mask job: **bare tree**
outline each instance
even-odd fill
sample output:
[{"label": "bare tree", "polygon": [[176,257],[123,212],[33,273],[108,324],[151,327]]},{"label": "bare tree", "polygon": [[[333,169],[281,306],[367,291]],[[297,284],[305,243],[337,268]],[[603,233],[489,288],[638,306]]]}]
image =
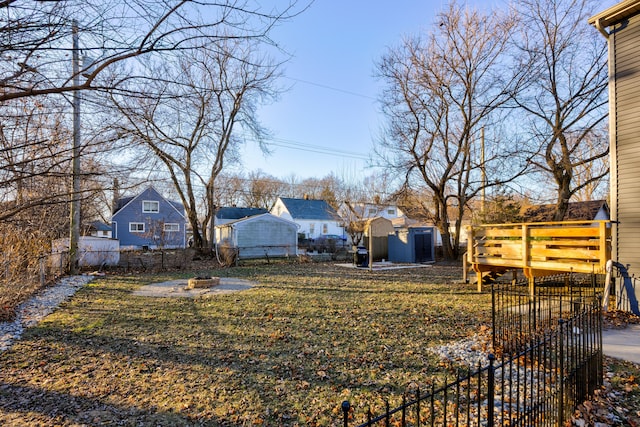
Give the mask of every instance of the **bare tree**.
[{"label": "bare tree", "polygon": [[[235,38],[268,40],[266,36],[274,24],[294,14],[295,0],[278,11],[274,9],[265,10],[247,0],[224,0],[218,2],[178,0],[117,0],[106,2],[99,0],[53,1],[8,0],[0,2],[0,14],[3,24],[0,28],[0,103],[17,98],[67,93],[77,90],[91,90],[110,89],[123,84],[125,80],[113,75],[114,67],[140,57],[209,46],[226,37],[232,29]],[[77,24],[83,43],[82,52],[88,59],[76,74],[72,73],[70,59],[73,23]]]},{"label": "bare tree", "polygon": [[240,206],[244,205],[244,195],[246,191],[246,182],[245,177],[240,174],[231,174],[224,172],[219,174],[217,178],[216,201],[216,205],[220,207],[227,206]]},{"label": "bare tree", "polygon": [[576,158],[594,158],[592,162],[579,164],[574,173],[573,184],[575,190],[572,196],[576,201],[586,201],[600,199],[606,199],[609,189],[609,160],[608,155],[604,157],[597,155],[603,151],[603,146],[609,143],[601,141],[606,138],[606,133],[597,132],[582,142],[579,150],[584,154],[576,154]]},{"label": "bare tree", "polygon": [[7,221],[21,212],[31,210],[38,206],[49,206],[67,201],[67,171],[69,167],[70,147],[67,143],[69,136],[68,129],[64,126],[63,116],[50,105],[35,100],[23,99],[10,104],[0,107],[4,119],[0,127],[0,202],[0,221]]},{"label": "bare tree", "polygon": [[181,52],[159,68],[156,63],[153,74],[165,77],[144,80],[144,90],[147,94],[143,99],[116,94],[112,97],[124,120],[114,126],[121,137],[131,141],[146,154],[138,159],[148,165],[158,162],[158,172],[168,174],[185,208],[189,222],[192,227],[194,248],[212,248],[213,238],[208,229],[212,221],[217,205],[216,180],[227,164],[236,161],[236,151],[243,140],[241,135],[251,135],[262,142],[265,132],[256,119],[255,109],[259,103],[270,99],[277,94],[274,83],[278,75],[278,67],[257,52],[257,44],[229,37],[215,46],[188,53]]},{"label": "bare tree", "polygon": [[[608,170],[601,170],[589,176],[583,174],[580,180],[576,180],[576,173],[590,169],[591,164],[605,158],[608,154],[608,145],[606,139],[597,137],[607,116],[607,84],[606,45],[598,34],[587,24],[587,20],[601,4],[594,0],[523,0],[514,4],[520,17],[520,37],[513,38],[520,52],[520,68],[527,77],[527,84],[515,97],[517,104],[524,112],[529,124],[530,146],[529,150],[535,166],[553,179],[557,189],[555,220],[561,220],[567,211],[569,201],[584,188],[608,175]],[[591,144],[591,150],[584,149],[586,144]]]},{"label": "bare tree", "polygon": [[[429,193],[432,197],[432,217],[442,236],[444,256],[450,259],[457,257],[463,216],[469,201],[485,187],[498,184],[518,175],[518,170],[511,176],[506,176],[513,168],[506,163],[509,147],[492,139],[485,149],[485,156],[481,152],[481,128],[486,127],[489,133],[491,123],[509,99],[508,93],[514,89],[517,81],[509,69],[507,53],[507,37],[514,27],[514,18],[491,12],[484,14],[453,2],[448,9],[439,15],[439,24],[426,38],[417,36],[405,39],[400,47],[390,50],[377,65],[378,74],[387,84],[381,98],[382,109],[387,118],[387,126],[377,149],[385,164],[403,175],[404,185],[420,193]],[[485,181],[480,173],[493,167],[495,171],[491,181]]]},{"label": "bare tree", "polygon": [[[84,129],[101,122],[90,118],[97,117],[97,109],[104,101],[106,92],[120,91],[123,96],[144,97],[137,86],[130,83],[144,68],[142,63],[158,60],[171,60],[171,54],[214,46],[231,36],[236,40],[273,42],[266,36],[275,23],[294,15],[295,1],[284,3],[282,9],[263,9],[257,4],[242,0],[203,2],[156,0],[116,0],[108,2],[96,0],[37,1],[21,0],[0,1],[0,114],[3,118],[0,130],[1,155],[0,186],[0,222],[36,207],[68,203],[69,199],[81,199],[87,208],[87,197],[93,197],[98,169],[83,166],[80,174],[83,181],[92,180],[94,184],[82,186],[80,196],[67,184],[71,174],[70,161],[72,157],[70,112],[71,108],[71,94],[83,93],[85,101],[90,99],[91,114],[83,117]],[[93,138],[83,131],[79,156],[84,166],[107,148],[104,137]],[[102,209],[96,208],[91,216],[99,217]],[[76,55],[83,59],[76,70]],[[80,38],[79,48],[72,42]],[[59,219],[61,225],[67,220]]]},{"label": "bare tree", "polygon": [[282,192],[285,187],[285,183],[272,176],[266,174],[259,170],[250,172],[246,180],[246,189],[243,193],[243,205],[247,207],[255,207],[267,209],[271,209]]}]

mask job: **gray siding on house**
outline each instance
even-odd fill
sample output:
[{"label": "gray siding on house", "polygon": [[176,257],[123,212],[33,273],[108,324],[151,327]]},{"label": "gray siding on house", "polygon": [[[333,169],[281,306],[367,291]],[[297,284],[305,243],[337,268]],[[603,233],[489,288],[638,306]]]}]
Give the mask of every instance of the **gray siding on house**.
[{"label": "gray siding on house", "polygon": [[632,16],[627,22],[615,26],[610,37],[610,70],[613,74],[612,84],[614,85],[615,105],[613,105],[614,115],[613,120],[615,137],[612,148],[613,164],[618,167],[612,169],[612,181],[616,183],[612,188],[612,219],[620,222],[614,227],[613,258],[623,264],[631,264],[630,272],[637,274],[640,269],[640,15]]}]

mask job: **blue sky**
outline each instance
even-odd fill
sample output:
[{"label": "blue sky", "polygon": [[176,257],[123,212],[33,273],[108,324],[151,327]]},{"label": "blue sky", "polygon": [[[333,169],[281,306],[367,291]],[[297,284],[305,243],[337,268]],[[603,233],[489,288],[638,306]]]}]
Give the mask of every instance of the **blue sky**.
[{"label": "blue sky", "polygon": [[[430,29],[437,15],[449,2],[441,0],[396,0],[392,1],[336,0],[316,0],[306,12],[275,29],[272,37],[294,56],[285,66],[283,84],[291,87],[273,104],[262,108],[259,113],[260,120],[273,134],[272,155],[264,157],[253,142],[247,143],[242,152],[245,171],[260,170],[276,177],[285,178],[294,175],[300,179],[313,177],[320,178],[332,172],[341,178],[356,179],[373,172],[367,166],[366,158],[371,154],[374,138],[378,137],[382,120],[376,100],[382,85],[374,76],[375,64],[389,47],[399,44],[403,36]],[[466,3],[480,8],[503,3],[498,0],[474,0]]]}]

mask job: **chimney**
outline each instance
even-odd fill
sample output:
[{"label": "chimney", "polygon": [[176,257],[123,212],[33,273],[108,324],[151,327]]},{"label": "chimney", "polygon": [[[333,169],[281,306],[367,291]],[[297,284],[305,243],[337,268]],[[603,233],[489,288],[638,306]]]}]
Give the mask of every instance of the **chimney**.
[{"label": "chimney", "polygon": [[119,182],[117,178],[114,178],[113,183],[113,195],[112,204],[111,208],[112,214],[116,211],[119,198],[120,198],[119,189]]}]

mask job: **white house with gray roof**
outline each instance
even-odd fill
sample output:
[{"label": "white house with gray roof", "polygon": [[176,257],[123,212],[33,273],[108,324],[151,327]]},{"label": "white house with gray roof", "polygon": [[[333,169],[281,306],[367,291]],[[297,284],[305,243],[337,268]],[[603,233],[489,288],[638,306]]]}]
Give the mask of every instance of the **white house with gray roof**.
[{"label": "white house with gray roof", "polygon": [[295,222],[299,226],[298,233],[303,234],[306,239],[315,239],[325,235],[334,235],[345,237],[343,221],[334,208],[329,205],[326,201],[322,200],[308,199],[286,198],[280,197],[276,202],[271,210],[273,215]]}]

